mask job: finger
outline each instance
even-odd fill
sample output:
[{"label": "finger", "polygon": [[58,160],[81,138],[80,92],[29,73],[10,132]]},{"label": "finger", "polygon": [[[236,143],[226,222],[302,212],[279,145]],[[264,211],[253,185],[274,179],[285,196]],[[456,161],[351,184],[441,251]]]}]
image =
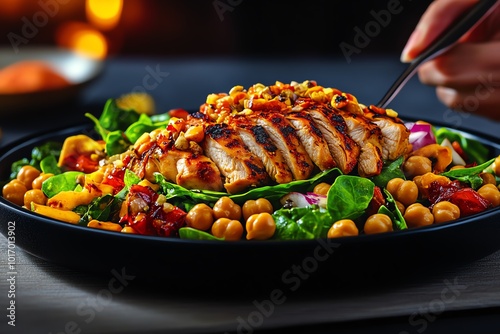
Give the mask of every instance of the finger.
[{"label": "finger", "polygon": [[408,62],[412,60],[417,56],[434,40],[454,21],[464,13],[468,9],[479,0],[435,0],[428,8],[421,18],[403,50],[401,57],[401,61]]},{"label": "finger", "polygon": [[421,82],[428,85],[443,86],[459,89],[469,89],[485,82],[490,86],[500,87],[500,58],[492,55],[500,54],[500,41],[491,43],[475,44],[469,43],[459,44],[455,46],[446,53],[435,59],[422,64],[418,72],[419,78]]},{"label": "finger", "polygon": [[485,87],[478,87],[476,89],[468,91],[459,91],[451,88],[443,87],[437,87],[436,92],[438,99],[444,104],[450,108],[459,111],[476,114],[495,120],[500,121],[500,111],[498,106],[500,105],[500,88],[488,89]]}]

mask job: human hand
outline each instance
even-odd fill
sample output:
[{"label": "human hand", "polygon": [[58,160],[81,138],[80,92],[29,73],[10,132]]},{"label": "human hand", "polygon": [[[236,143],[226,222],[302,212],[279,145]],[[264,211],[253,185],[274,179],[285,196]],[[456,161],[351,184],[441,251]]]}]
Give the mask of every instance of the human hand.
[{"label": "human hand", "polygon": [[[421,65],[418,73],[420,81],[425,84],[435,86],[438,98],[448,107],[466,112],[476,113],[493,119],[500,120],[500,6],[497,5],[493,12],[468,33],[462,37],[458,43],[443,54]],[[456,19],[480,0],[435,0],[422,16],[403,51],[401,57],[402,62],[409,62],[419,55],[440,33]]]}]

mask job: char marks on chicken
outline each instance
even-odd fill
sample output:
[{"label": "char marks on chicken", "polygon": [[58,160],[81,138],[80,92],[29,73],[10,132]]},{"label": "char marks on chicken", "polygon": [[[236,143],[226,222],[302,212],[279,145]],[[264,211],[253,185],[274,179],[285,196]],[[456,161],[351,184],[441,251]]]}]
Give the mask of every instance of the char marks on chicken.
[{"label": "char marks on chicken", "polygon": [[231,128],[228,124],[223,123],[221,124],[211,124],[206,127],[206,135],[203,144],[203,148],[206,156],[215,162],[221,173],[225,178],[224,188],[231,194],[237,193],[245,190],[251,187],[258,187],[269,183],[269,177],[261,160],[248,149],[235,130]]},{"label": "char marks on chicken", "polygon": [[409,142],[409,131],[395,112],[371,106],[367,107],[358,103],[353,95],[331,88],[324,88],[311,81],[306,81],[300,84],[293,82],[289,84],[277,83],[271,86],[256,84],[246,90],[241,86],[236,86],[228,93],[210,94],[197,112],[190,114],[186,120],[171,119],[172,123],[159,133],[150,133],[151,140],[134,145],[132,164],[134,172],[150,181],[155,181],[154,173],[161,173],[168,181],[176,183],[188,189],[226,191],[230,194],[240,193],[254,187],[308,179],[317,172],[338,168],[345,174],[356,173],[364,177],[370,177],[381,173],[384,161],[391,161],[407,154],[411,146]]}]

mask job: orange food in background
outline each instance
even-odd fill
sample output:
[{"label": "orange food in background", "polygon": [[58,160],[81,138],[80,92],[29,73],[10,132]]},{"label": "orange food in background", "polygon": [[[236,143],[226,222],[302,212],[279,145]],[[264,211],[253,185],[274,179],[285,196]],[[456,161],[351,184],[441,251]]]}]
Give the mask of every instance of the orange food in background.
[{"label": "orange food in background", "polygon": [[22,61],[0,69],[0,94],[10,94],[34,92],[60,88],[70,85],[70,82],[56,71],[48,64],[42,61]]}]

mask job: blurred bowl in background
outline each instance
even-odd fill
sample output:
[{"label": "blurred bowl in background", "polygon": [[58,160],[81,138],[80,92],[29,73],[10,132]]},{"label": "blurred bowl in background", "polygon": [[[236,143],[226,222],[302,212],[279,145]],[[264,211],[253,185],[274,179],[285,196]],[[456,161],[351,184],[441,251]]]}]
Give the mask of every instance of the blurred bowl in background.
[{"label": "blurred bowl in background", "polygon": [[[79,95],[82,89],[99,76],[103,69],[104,64],[102,60],[92,58],[67,49],[52,47],[24,47],[16,54],[12,48],[0,48],[0,71],[17,63],[25,62],[26,66],[31,66],[34,64],[45,64],[55,72],[53,76],[46,76],[47,73],[40,74],[40,77],[32,78],[28,78],[26,82],[31,82],[39,80],[41,76],[48,77],[53,79],[58,75],[65,79],[66,84],[55,87],[50,87],[50,84],[42,89],[27,91],[22,89],[0,92],[0,115],[12,115],[19,112],[34,112],[41,109],[45,111],[53,107],[58,107],[75,100]],[[22,65],[17,67],[22,70]]]}]

